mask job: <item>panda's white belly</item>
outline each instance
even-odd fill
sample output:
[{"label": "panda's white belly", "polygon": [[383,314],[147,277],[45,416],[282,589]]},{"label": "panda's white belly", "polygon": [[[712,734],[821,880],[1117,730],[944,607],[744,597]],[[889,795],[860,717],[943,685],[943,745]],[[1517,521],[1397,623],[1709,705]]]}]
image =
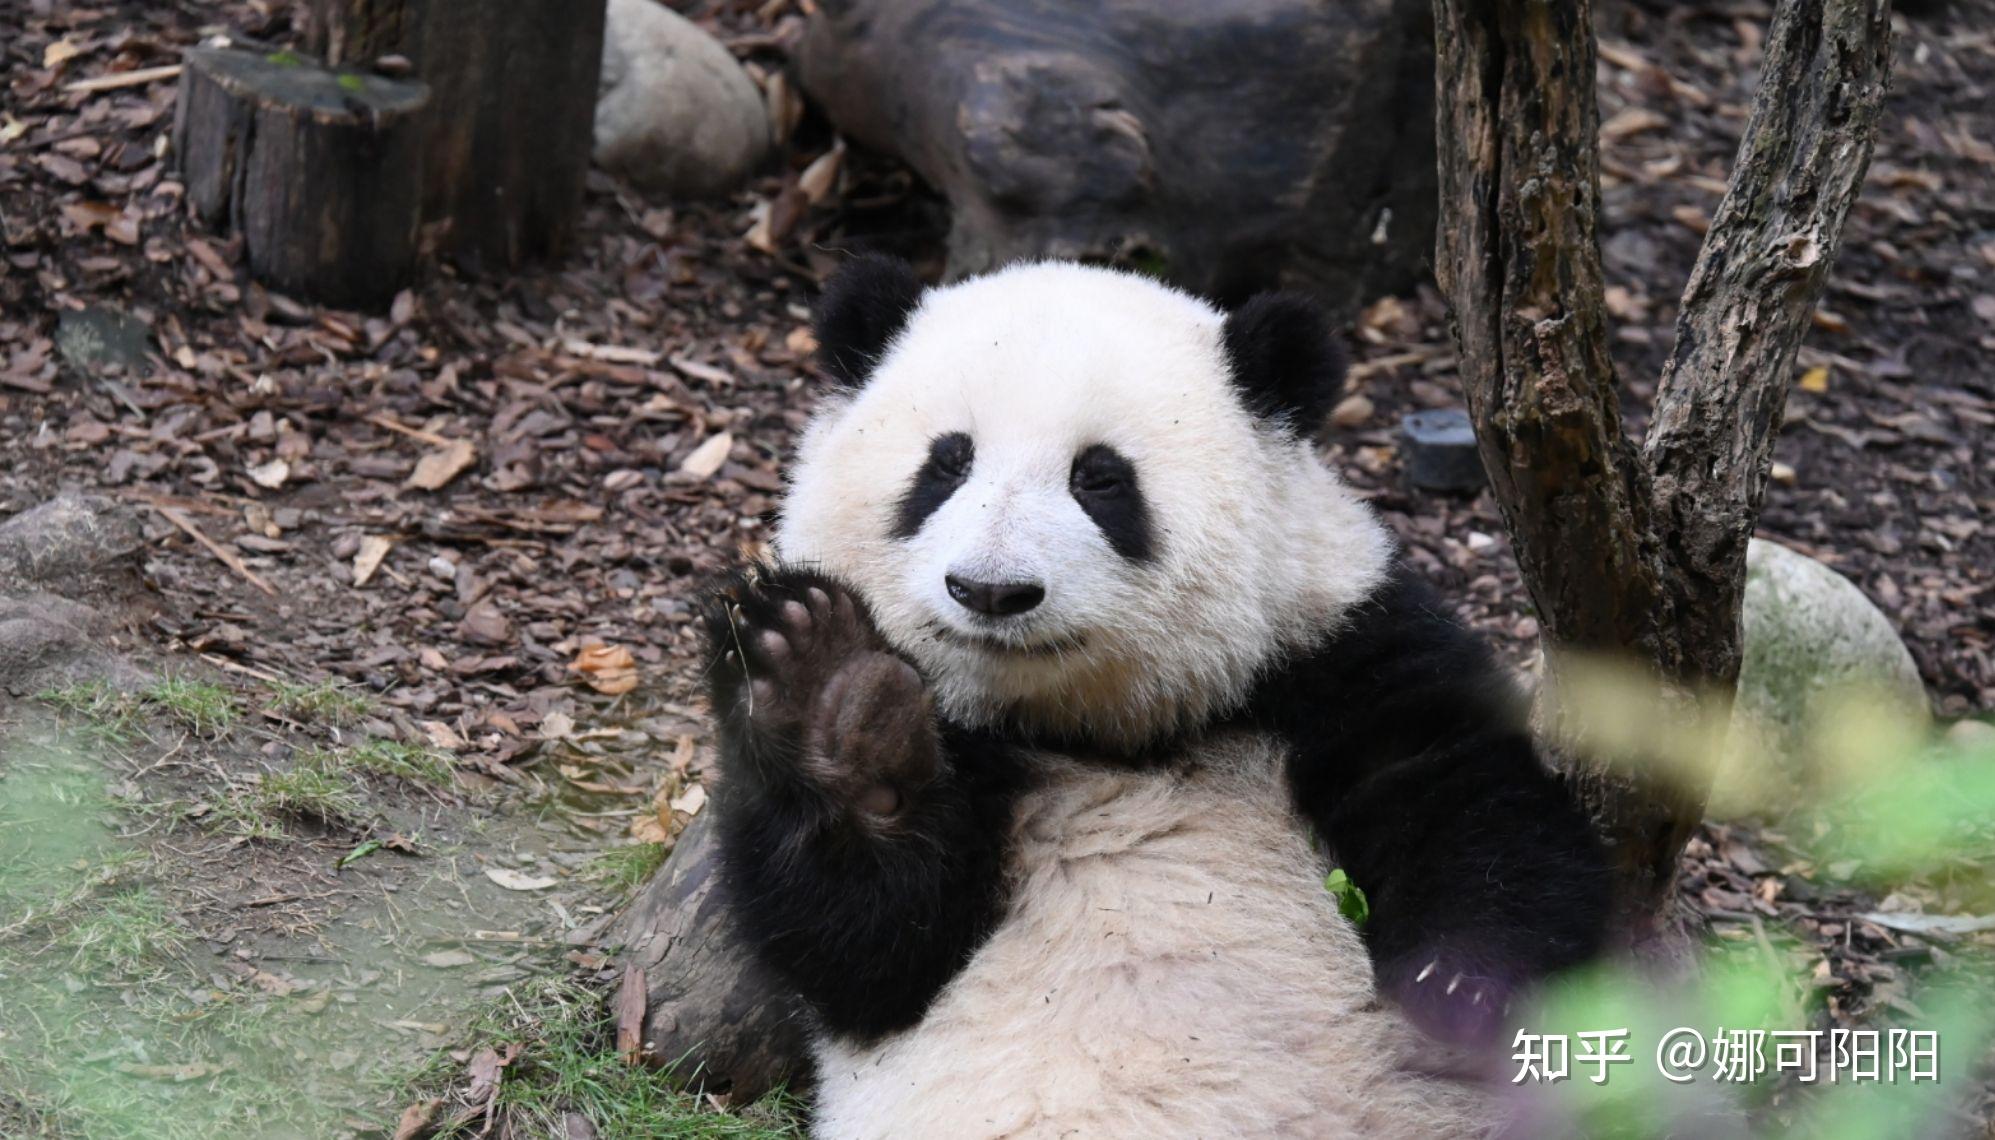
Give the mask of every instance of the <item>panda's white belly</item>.
[{"label": "panda's white belly", "polygon": [[1492,1119],[1486,1095],[1462,1083],[1413,1074],[1425,1045],[1397,1014],[1376,1001],[1364,948],[1323,887],[1321,862],[1292,816],[1272,744],[1249,736],[1202,747],[1193,775],[1119,772],[1049,760],[1050,780],[1022,800],[1017,819],[1012,913],[914,1028],[871,1047],[820,1041],[815,1134],[822,1138],[1011,1137],[1447,1137],[1479,1134]]}]

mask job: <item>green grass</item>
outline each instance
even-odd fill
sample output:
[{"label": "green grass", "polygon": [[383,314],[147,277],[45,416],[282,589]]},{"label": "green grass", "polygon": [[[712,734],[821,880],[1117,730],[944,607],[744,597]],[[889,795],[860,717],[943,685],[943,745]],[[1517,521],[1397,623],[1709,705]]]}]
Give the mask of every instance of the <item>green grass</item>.
[{"label": "green grass", "polygon": [[241,839],[270,841],[284,838],[284,823],[295,820],[314,822],[335,830],[354,830],[363,826],[372,815],[363,797],[363,789],[348,769],[330,759],[337,754],[314,750],[300,753],[290,770],[264,773],[253,783],[232,789],[218,802],[210,804],[206,819],[222,830]]},{"label": "green grass", "polygon": [[129,744],[142,736],[142,717],[138,700],[101,681],[91,681],[45,690],[35,695],[36,699],[54,708],[71,728],[91,738],[93,742],[114,746]]},{"label": "green grass", "polygon": [[143,689],[139,696],[145,707],[180,724],[199,736],[213,738],[230,728],[240,718],[240,710],[234,694],[219,685],[178,676],[168,676]]},{"label": "green grass", "polygon": [[135,692],[124,692],[98,680],[42,691],[36,698],[54,708],[78,730],[100,743],[123,746],[147,737],[145,726],[150,715],[163,718],[205,738],[215,738],[228,730],[240,719],[240,707],[234,694],[220,685],[176,675],[164,677]]},{"label": "green grass", "polygon": [[133,886],[79,908],[52,944],[57,950],[67,952],[70,966],[90,979],[153,977],[192,937],[151,889]]},{"label": "green grass", "polygon": [[[804,1119],[793,1101],[779,1093],[745,1107],[719,1111],[695,1094],[677,1089],[669,1078],[643,1066],[629,1066],[617,1055],[600,993],[566,979],[541,979],[515,987],[472,1026],[473,1047],[505,1048],[518,1043],[520,1054],[505,1070],[494,1108],[502,1122],[497,1128],[481,1118],[436,1133],[440,1140],[489,1134],[523,1136],[569,1136],[564,1118],[571,1112],[588,1119],[602,1140],[656,1140],[670,1138],[754,1140],[802,1140]],[[445,1053],[435,1057],[404,1091],[404,1100],[441,1096],[463,1084],[464,1064]],[[453,1110],[447,1103],[437,1117],[448,1120]]]},{"label": "green grass", "polygon": [[296,720],[319,721],[341,726],[355,723],[372,711],[372,703],[365,695],[336,680],[329,679],[315,683],[278,682],[271,685],[271,705],[276,712]]},{"label": "green grass", "polygon": [[630,894],[646,881],[666,860],[669,850],[665,844],[639,843],[607,851],[591,860],[587,870],[588,877],[602,883],[619,894]]},{"label": "green grass", "polygon": [[378,739],[371,739],[338,755],[346,765],[354,769],[381,775],[395,776],[412,782],[434,786],[448,786],[453,782],[452,768],[447,754],[431,747]]}]

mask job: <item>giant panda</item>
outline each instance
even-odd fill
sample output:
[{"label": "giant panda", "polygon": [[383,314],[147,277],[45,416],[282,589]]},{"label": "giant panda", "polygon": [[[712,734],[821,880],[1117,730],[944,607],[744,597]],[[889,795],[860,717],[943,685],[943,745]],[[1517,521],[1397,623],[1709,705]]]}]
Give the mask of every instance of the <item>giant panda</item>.
[{"label": "giant panda", "polygon": [[[1081,264],[1035,263],[932,289],[899,262],[866,257],[829,282],[815,324],[829,391],[801,436],[768,560],[719,588],[707,610],[720,771],[716,819],[726,897],[747,944],[807,1008],[816,1041],[813,1134],[822,1137],[1437,1137],[1487,1134],[1496,1116],[1488,1086],[1432,1072],[1447,1048],[1490,1042],[1520,988],[1597,952],[1609,905],[1603,853],[1562,785],[1540,765],[1498,664],[1408,570],[1378,517],[1317,456],[1310,434],[1342,384],[1342,360],[1324,317],[1294,295],[1265,294],[1228,313],[1148,278]],[[1370,917],[1356,929],[1323,886],[1327,855],[1368,894]]]}]

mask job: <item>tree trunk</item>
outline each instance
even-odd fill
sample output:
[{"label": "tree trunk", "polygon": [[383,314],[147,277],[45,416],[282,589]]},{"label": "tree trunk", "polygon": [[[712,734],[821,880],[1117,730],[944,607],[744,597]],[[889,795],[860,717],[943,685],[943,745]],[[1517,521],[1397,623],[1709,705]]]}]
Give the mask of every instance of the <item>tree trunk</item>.
[{"label": "tree trunk", "polygon": [[[1737,677],[1746,545],[1756,520],[1792,365],[1867,166],[1889,71],[1889,11],[1883,0],[1780,0],[1767,39],[1762,78],[1732,175],[1685,294],[1675,351],[1659,385],[1650,437],[1639,452],[1621,427],[1598,245],[1598,119],[1591,0],[1437,0],[1438,102],[1442,213],[1436,270],[1451,307],[1466,399],[1495,494],[1556,663],[1561,651],[1633,655],[1670,688],[1727,697]],[[1573,760],[1574,784],[1608,840],[1622,876],[1624,916],[1636,926],[1655,914],[1673,882],[1676,857],[1703,810],[1709,778],[1671,778]]]},{"label": "tree trunk", "polygon": [[185,54],[174,137],[193,209],[206,224],[240,234],[254,274],[284,289],[339,304],[368,305],[385,299],[409,280],[416,263],[421,191],[418,175],[423,142],[419,115],[430,96],[424,84],[324,69],[295,54],[195,48]]},{"label": "tree trunk", "polygon": [[388,55],[405,57],[434,93],[424,127],[424,219],[440,251],[471,272],[498,272],[563,251],[579,215],[591,147],[605,20],[605,0],[510,0],[502,5],[481,0],[307,0],[307,44],[336,64],[364,65]]},{"label": "tree trunk", "polygon": [[621,947],[619,970],[643,972],[647,1000],[637,1055],[648,1064],[673,1065],[675,1078],[712,1091],[727,1091],[740,1103],[808,1073],[808,1046],[796,1004],[753,961],[716,892],[714,812],[697,815],[679,838],[667,863],[653,876],[620,920],[611,941]]}]

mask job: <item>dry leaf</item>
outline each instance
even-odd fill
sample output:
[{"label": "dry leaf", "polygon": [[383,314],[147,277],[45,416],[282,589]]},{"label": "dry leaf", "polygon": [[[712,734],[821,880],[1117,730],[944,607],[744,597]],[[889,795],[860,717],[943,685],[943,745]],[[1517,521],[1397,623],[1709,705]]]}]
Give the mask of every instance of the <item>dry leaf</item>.
[{"label": "dry leaf", "polygon": [[567,738],[573,735],[576,726],[574,720],[567,714],[559,710],[547,712],[540,724],[540,735],[543,740],[558,740]]},{"label": "dry leaf", "polygon": [[842,138],[838,138],[831,149],[812,161],[798,177],[798,187],[811,205],[816,205],[823,201],[835,187],[845,152],[845,146]]},{"label": "dry leaf", "polygon": [[716,473],[725,462],[733,446],[733,438],[730,432],[722,431],[708,438],[682,461],[680,470],[700,478],[706,478]]},{"label": "dry leaf", "polygon": [[265,464],[248,468],[247,473],[252,481],[259,486],[273,490],[281,488],[290,476],[290,464],[281,458]]},{"label": "dry leaf", "polygon": [[1371,418],[1375,410],[1374,402],[1362,394],[1354,394],[1343,399],[1333,408],[1329,418],[1332,425],[1345,430],[1354,429],[1361,426]]},{"label": "dry leaf", "polygon": [[693,784],[681,795],[671,800],[668,805],[672,811],[682,813],[689,817],[696,816],[707,801],[707,794],[703,784]]},{"label": "dry leaf", "polygon": [[74,42],[65,37],[52,42],[43,50],[42,65],[43,69],[52,69],[81,54],[81,48]]},{"label": "dry leaf", "polygon": [[446,445],[423,456],[404,485],[411,488],[429,491],[440,490],[472,464],[476,457],[475,446],[468,440],[452,440]]},{"label": "dry leaf", "polygon": [[430,1126],[442,1104],[440,1099],[421,1100],[407,1107],[399,1118],[392,1140],[413,1140],[428,1133]]},{"label": "dry leaf", "polygon": [[376,572],[394,544],[394,540],[386,536],[370,535],[363,537],[353,562],[353,583],[355,587],[363,587]]},{"label": "dry leaf", "polygon": [[727,387],[733,384],[733,376],[723,369],[681,356],[670,356],[667,361],[674,369],[689,378],[718,386]]},{"label": "dry leaf", "polygon": [[1701,235],[1709,231],[1711,223],[1709,215],[1699,207],[1688,205],[1672,208],[1671,215],[1677,222]]},{"label": "dry leaf", "polygon": [[486,867],[483,872],[491,881],[506,889],[516,891],[534,891],[543,890],[556,885],[558,880],[552,877],[540,877],[530,876],[512,869],[496,867]]},{"label": "dry leaf", "polygon": [[448,949],[433,952],[422,956],[423,963],[434,968],[456,968],[475,964],[477,960],[475,956],[462,949]]},{"label": "dry leaf", "polygon": [[1669,126],[1669,119],[1653,110],[1641,107],[1628,107],[1613,116],[1600,126],[1601,141],[1609,143],[1617,142],[1644,132],[1663,128]]},{"label": "dry leaf", "polygon": [[463,749],[466,745],[464,738],[446,723],[434,720],[418,722],[426,737],[437,748],[449,751],[457,751]]},{"label": "dry leaf", "polygon": [[92,230],[106,227],[121,216],[118,207],[99,201],[82,201],[61,205],[61,211],[79,230],[86,234]]},{"label": "dry leaf", "polygon": [[636,659],[626,647],[596,643],[584,646],[569,669],[585,674],[590,686],[597,691],[609,695],[621,695],[634,689],[638,682]]},{"label": "dry leaf", "polygon": [[1827,392],[1829,386],[1828,382],[1830,371],[1828,365],[1818,365],[1806,370],[1799,379],[1798,388],[1813,393]]}]

